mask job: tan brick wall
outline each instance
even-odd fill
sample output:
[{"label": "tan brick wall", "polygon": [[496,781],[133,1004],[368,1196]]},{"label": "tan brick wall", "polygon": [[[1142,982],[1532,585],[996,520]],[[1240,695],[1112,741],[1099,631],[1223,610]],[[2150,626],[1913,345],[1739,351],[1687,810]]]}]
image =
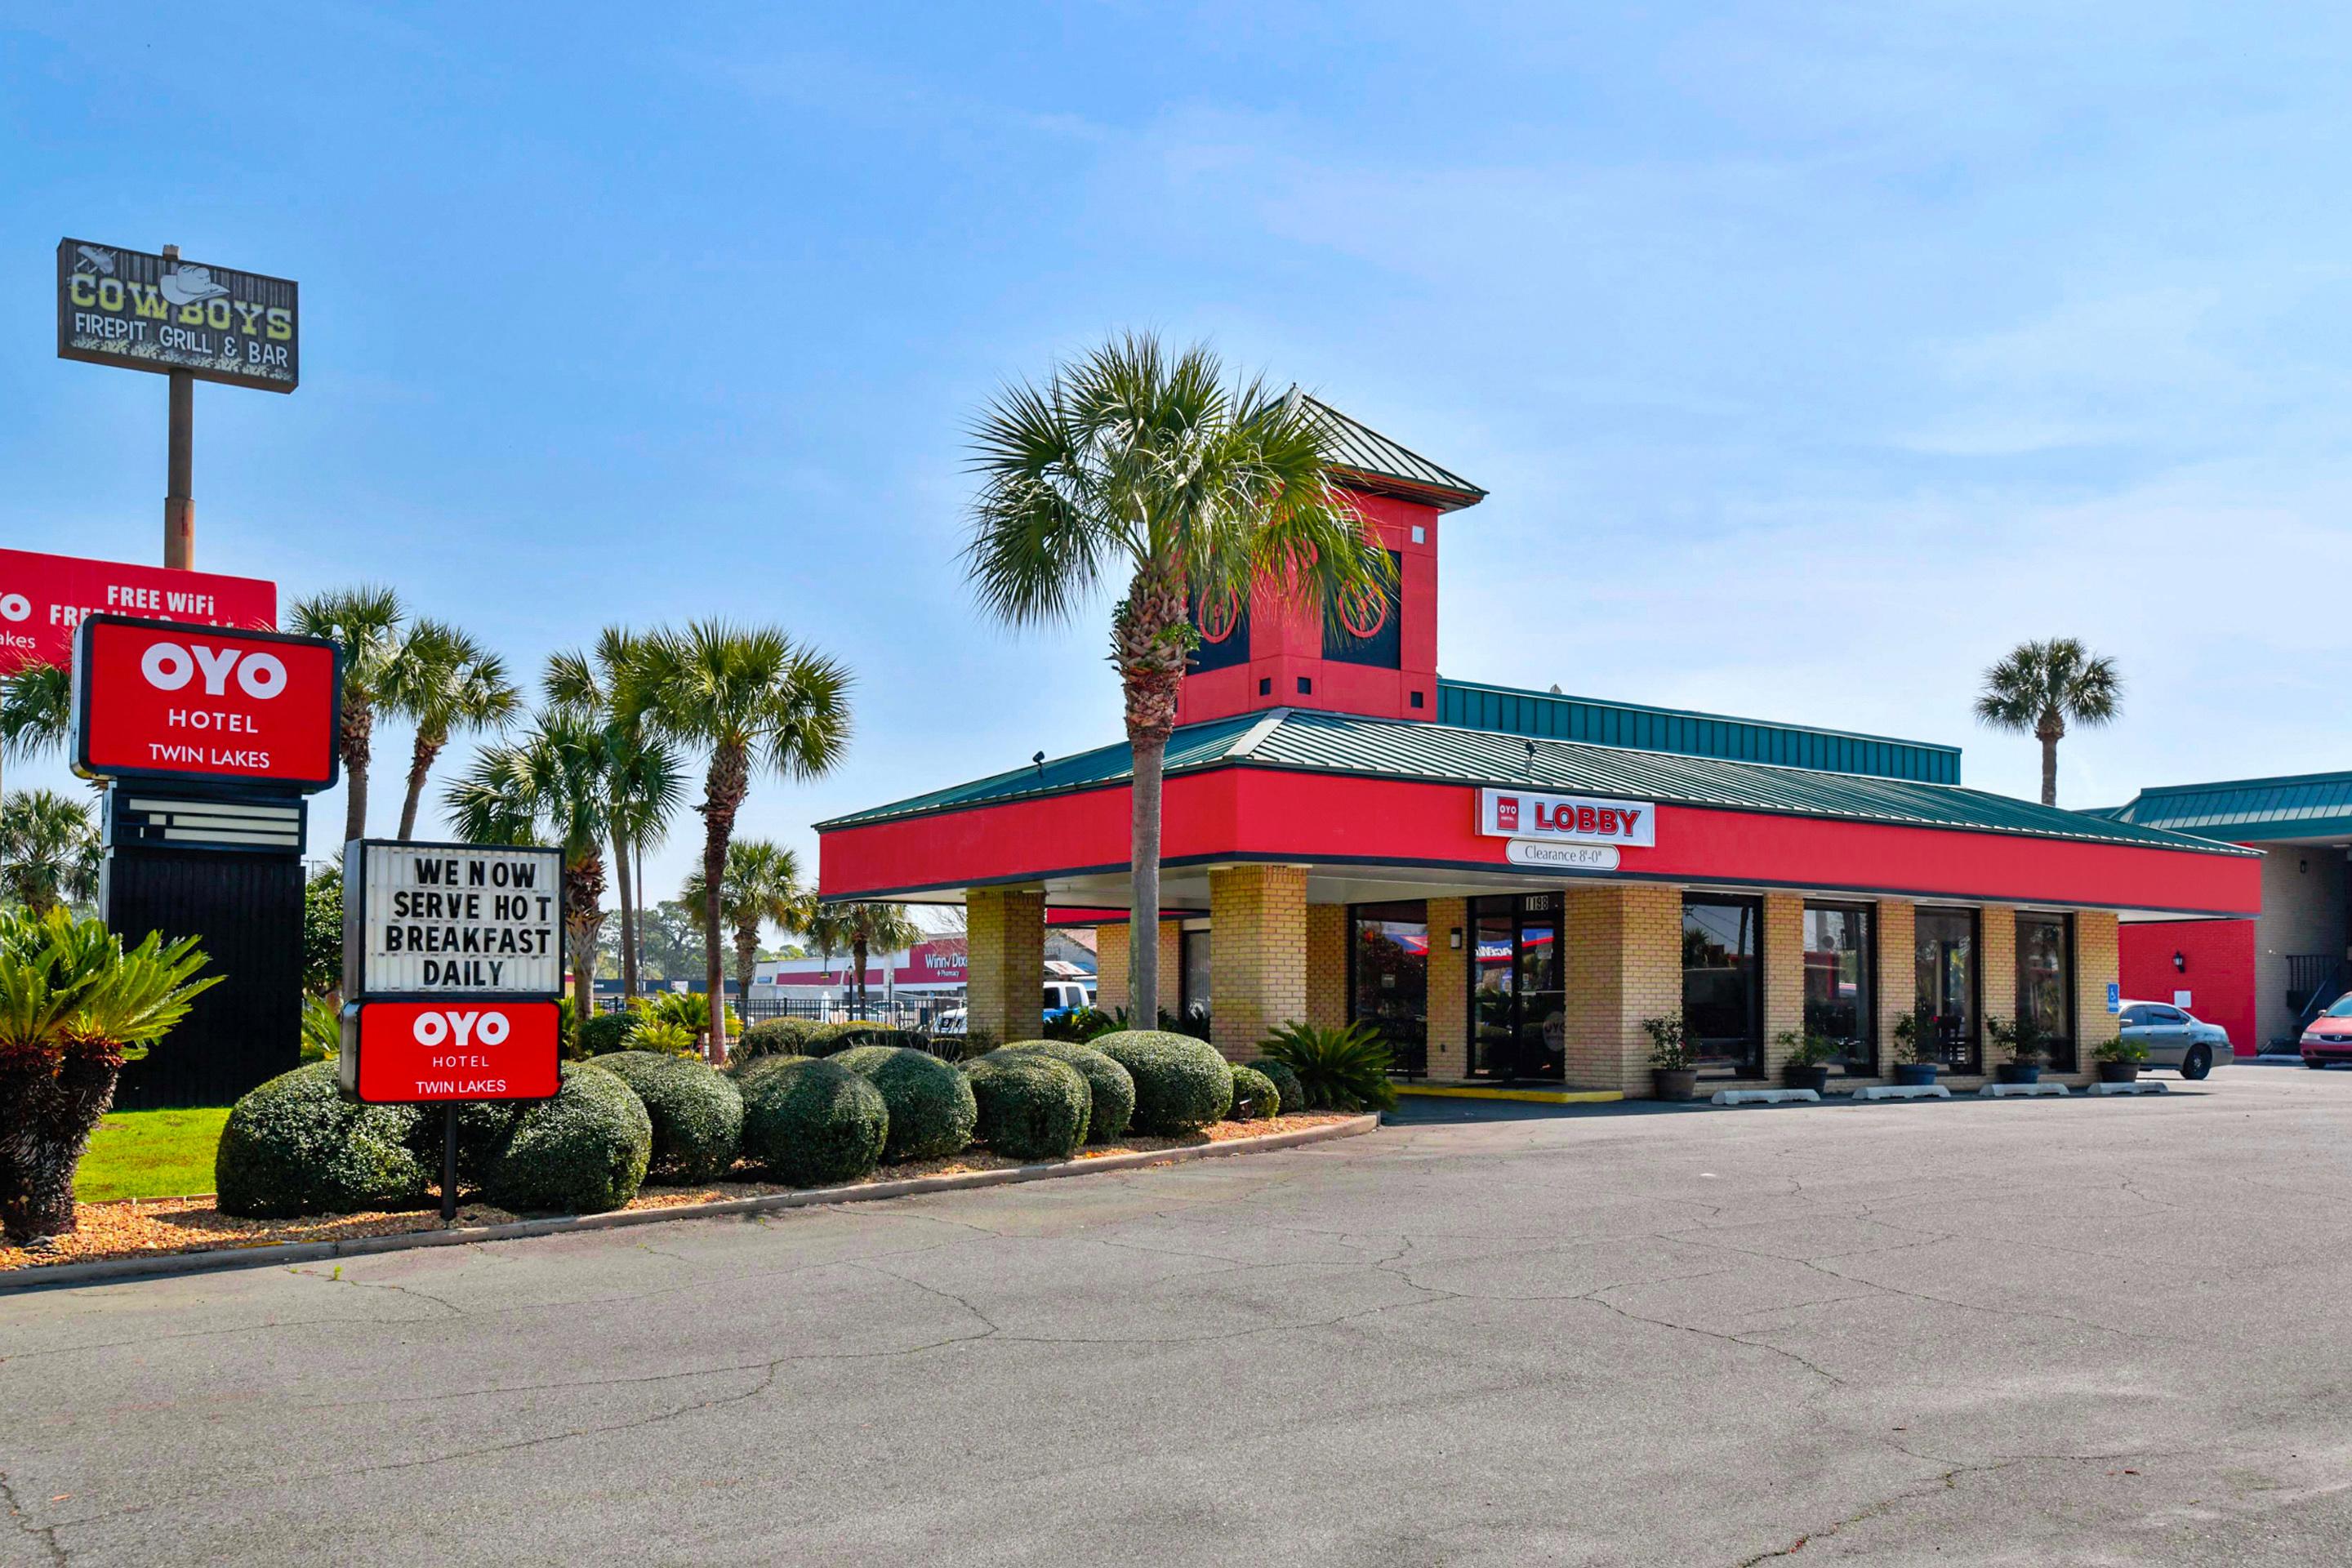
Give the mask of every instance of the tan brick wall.
[{"label": "tan brick wall", "polygon": [[1306,912],[1306,1022],[1323,1027],[1340,1027],[1348,1022],[1348,912],[1345,905],[1308,904]]},{"label": "tan brick wall", "polygon": [[[1468,1034],[1468,968],[1470,954],[1466,899],[1432,899],[1426,903],[1429,931],[1427,1076],[1436,1081],[1459,1079],[1466,1074]],[[1453,946],[1453,932],[1463,931],[1463,948]]]},{"label": "tan brick wall", "polygon": [[1002,1043],[1035,1037],[1042,1032],[1045,932],[1045,896],[1040,889],[977,889],[967,891],[968,1026],[976,1034],[984,1032]]},{"label": "tan brick wall", "polygon": [[1895,1030],[1897,1019],[1916,1006],[1916,905],[1905,900],[1881,900],[1875,907],[1878,1053],[1882,1074],[1891,1079],[1891,1067],[1901,1058]]},{"label": "tan brick wall", "polygon": [[1130,945],[1131,925],[1123,923],[1097,925],[1097,1006],[1108,1013],[1129,1005],[1131,961]]},{"label": "tan brick wall", "polygon": [[2095,1054],[2098,1047],[2118,1037],[2119,1018],[2106,1010],[2106,986],[2119,978],[2118,918],[2112,910],[2078,910],[2074,921],[2074,958],[2077,991],[2076,1019],[2079,1071],[2066,1079],[2071,1082],[2087,1082],[2096,1079]]},{"label": "tan brick wall", "polygon": [[[2014,1022],[2016,1012],[2016,970],[2017,959],[2015,910],[2011,906],[1986,905],[1979,910],[1980,965],[1979,990],[1980,1005],[1985,1018]],[[1997,1047],[1990,1056],[1997,1059],[2000,1055]]]},{"label": "tan brick wall", "polygon": [[[1158,1009],[1172,1015],[1180,1011],[1181,1004],[1181,985],[1182,925],[1179,921],[1163,921],[1160,923],[1157,988],[1159,994]],[[1211,952],[1213,960],[1213,940]]]},{"label": "tan brick wall", "polygon": [[1213,1043],[1230,1060],[1250,1060],[1259,1056],[1259,1042],[1274,1026],[1305,1019],[1307,954],[1306,869],[1295,867],[1252,865],[1211,868],[1211,998]]},{"label": "tan brick wall", "polygon": [[1803,1028],[1803,974],[1802,897],[1794,893],[1767,892],[1763,897],[1762,917],[1764,1071],[1767,1080],[1778,1084],[1793,1048],[1779,1042],[1780,1035],[1793,1032],[1801,1036]]},{"label": "tan brick wall", "polygon": [[1640,1026],[1646,1017],[1679,1016],[1683,1003],[1680,890],[1642,883],[1576,887],[1566,892],[1563,921],[1566,996],[1565,1077],[1570,1088],[1614,1089],[1644,1095],[1650,1089],[1649,1037]]}]

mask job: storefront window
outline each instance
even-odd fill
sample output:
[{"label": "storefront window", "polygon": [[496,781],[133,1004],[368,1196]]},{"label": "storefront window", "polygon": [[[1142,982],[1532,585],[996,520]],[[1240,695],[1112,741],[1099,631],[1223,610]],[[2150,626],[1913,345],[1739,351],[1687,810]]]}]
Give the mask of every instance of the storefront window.
[{"label": "storefront window", "polygon": [[1802,915],[1803,942],[1804,1020],[1806,1031],[1837,1040],[1843,1047],[1842,1065],[1848,1073],[1874,1077],[1877,1070],[1875,1003],[1872,959],[1871,910],[1867,906],[1806,904]]},{"label": "storefront window", "polygon": [[1186,1019],[1198,1019],[1207,1015],[1211,1005],[1211,942],[1213,932],[1206,930],[1190,930],[1182,931],[1180,938],[1180,1010]]},{"label": "storefront window", "polygon": [[1685,898],[1683,916],[1684,1018],[1694,1058],[1700,1068],[1739,1077],[1761,1072],[1763,1057],[1761,990],[1760,900],[1693,895]]},{"label": "storefront window", "polygon": [[2054,1070],[2071,1072],[2077,1068],[2074,1016],[2074,986],[2071,918],[2063,914],[2021,912],[2017,918],[2017,1005],[2020,1022],[2029,1023],[2040,1033],[2046,1063]]},{"label": "storefront window", "polygon": [[1972,909],[1919,909],[1916,912],[1916,991],[1918,1006],[1926,1015],[1935,1058],[1950,1070],[1969,1075],[1982,1070],[1978,997],[1978,913]]},{"label": "storefront window", "polygon": [[1565,1070],[1565,996],[1560,947],[1562,899],[1556,893],[1477,899],[1471,903],[1471,930],[1475,948],[1468,966],[1472,1035],[1471,1074],[1502,1079],[1561,1079]]},{"label": "storefront window", "polygon": [[1395,1070],[1416,1076],[1426,1072],[1428,931],[1425,903],[1414,901],[1355,906],[1351,910],[1351,1017],[1378,1030],[1391,1047]]}]

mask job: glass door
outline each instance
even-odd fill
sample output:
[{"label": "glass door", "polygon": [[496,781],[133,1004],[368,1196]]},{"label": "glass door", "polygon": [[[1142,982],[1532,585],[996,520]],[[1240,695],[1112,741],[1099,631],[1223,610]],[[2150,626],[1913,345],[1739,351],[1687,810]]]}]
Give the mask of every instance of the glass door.
[{"label": "glass door", "polygon": [[1559,895],[1549,894],[1476,900],[1472,921],[1476,948],[1470,968],[1473,1048],[1471,1069],[1475,1075],[1505,1079],[1561,1079],[1564,1076],[1565,1008]]}]

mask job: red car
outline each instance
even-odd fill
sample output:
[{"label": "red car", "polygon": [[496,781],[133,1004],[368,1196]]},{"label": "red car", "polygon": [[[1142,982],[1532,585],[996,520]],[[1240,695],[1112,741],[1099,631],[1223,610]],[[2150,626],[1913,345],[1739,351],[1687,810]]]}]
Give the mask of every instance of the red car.
[{"label": "red car", "polygon": [[2352,994],[2329,1005],[2303,1033],[2298,1046],[2305,1067],[2317,1069],[2332,1063],[2352,1063]]}]

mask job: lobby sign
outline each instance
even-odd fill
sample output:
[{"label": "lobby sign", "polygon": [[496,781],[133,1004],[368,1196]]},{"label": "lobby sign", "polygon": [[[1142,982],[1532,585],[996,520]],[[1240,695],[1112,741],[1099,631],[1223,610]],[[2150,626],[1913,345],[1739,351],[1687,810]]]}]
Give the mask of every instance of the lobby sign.
[{"label": "lobby sign", "polygon": [[1655,807],[1650,803],[1488,787],[1478,791],[1478,832],[1486,837],[1650,848],[1655,845]]},{"label": "lobby sign", "polygon": [[276,624],[277,584],[262,580],[0,548],[0,678],[16,674],[34,665],[68,666],[78,626],[94,614],[109,614],[215,627],[268,630]]},{"label": "lobby sign", "polygon": [[266,632],[206,628],[100,614],[79,621],[73,658],[70,753],[76,772],[93,778],[148,777],[196,778],[283,785],[304,794],[331,786],[340,775],[336,742],[341,714],[340,648],[332,641]]},{"label": "lobby sign", "polygon": [[562,994],[564,978],[562,934],[562,852],[556,849],[361,840],[345,846],[347,995],[362,1000],[448,998],[552,999]]},{"label": "lobby sign", "polygon": [[69,238],[59,240],[57,255],[58,354],[62,358],[160,373],[178,373],[225,384],[290,394],[299,382],[299,287],[291,280]]},{"label": "lobby sign", "polygon": [[560,1010],[556,1001],[377,1003],[350,1006],[344,1014],[344,1048],[339,1060],[349,1063],[347,1088],[363,1103],[420,1103],[491,1100],[544,1100],[559,1090]]},{"label": "lobby sign", "polygon": [[1511,865],[1534,868],[1586,871],[1611,871],[1619,868],[1620,854],[1615,846],[1519,838],[1513,838],[1506,847],[1507,858]]}]

